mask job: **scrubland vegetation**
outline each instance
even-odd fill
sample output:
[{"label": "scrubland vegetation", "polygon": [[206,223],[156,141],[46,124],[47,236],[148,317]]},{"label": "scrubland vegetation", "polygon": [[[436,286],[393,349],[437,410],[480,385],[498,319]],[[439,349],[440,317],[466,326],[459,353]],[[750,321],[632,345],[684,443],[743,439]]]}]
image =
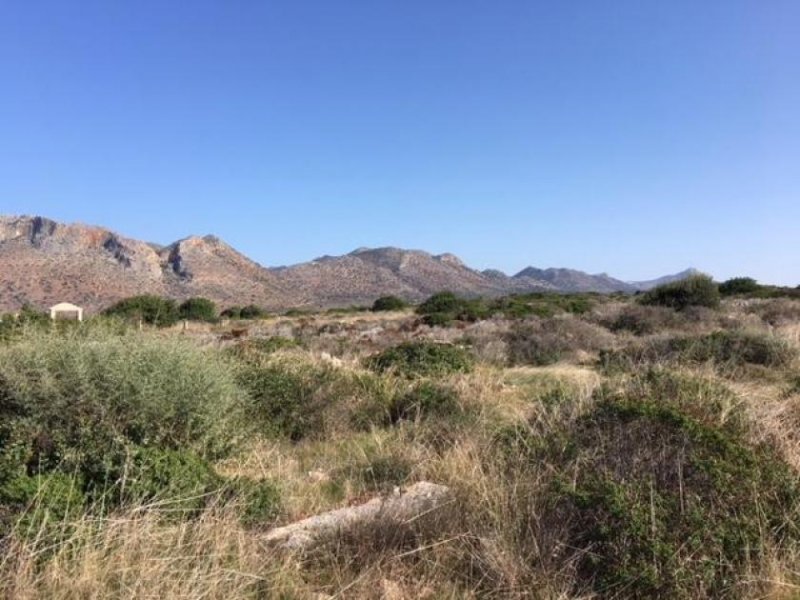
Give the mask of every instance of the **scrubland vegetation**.
[{"label": "scrubland vegetation", "polygon": [[[0,596],[11,598],[163,597],[168,598],[790,598],[800,587],[800,299],[739,280],[721,288],[702,276],[633,297],[535,294],[492,300],[465,299],[443,292],[412,309],[388,297],[369,309],[265,318],[255,307],[234,307],[229,318],[254,320],[169,328],[180,317],[216,322],[216,308],[201,302],[163,304],[159,299],[133,299],[86,323],[50,323],[32,313],[0,325]],[[263,543],[270,528],[327,510],[355,504],[423,480],[449,486],[454,499],[424,520],[400,523],[391,520],[352,530],[306,555],[289,555]],[[162,328],[134,327],[139,318]]]}]

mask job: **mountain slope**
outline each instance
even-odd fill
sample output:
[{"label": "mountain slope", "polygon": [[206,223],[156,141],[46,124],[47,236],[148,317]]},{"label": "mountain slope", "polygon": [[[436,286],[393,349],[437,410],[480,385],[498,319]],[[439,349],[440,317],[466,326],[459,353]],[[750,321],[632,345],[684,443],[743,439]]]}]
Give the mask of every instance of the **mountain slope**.
[{"label": "mountain slope", "polygon": [[563,268],[538,269],[533,267],[528,267],[515,275],[514,279],[536,280],[548,282],[555,288],[563,292],[600,292],[604,293],[619,292],[632,292],[637,289],[628,283],[613,278],[605,274],[590,275],[581,271]]},{"label": "mountain slope", "polygon": [[0,217],[0,310],[15,310],[27,302],[41,309],[65,300],[83,306],[92,313],[126,297],[144,293],[168,296],[179,300],[194,296],[205,296],[222,306],[256,304],[273,311],[293,307],[325,307],[372,303],[376,297],[392,294],[417,302],[438,291],[449,290],[465,296],[490,296],[538,291],[633,291],[683,274],[648,282],[628,283],[603,275],[592,275],[568,269],[526,269],[511,277],[498,270],[476,271],[451,254],[433,255],[423,251],[389,247],[372,249],[362,248],[342,256],[326,256],[293,266],[264,268],[214,236],[192,236],[164,246],[127,238],[102,227],[79,224],[63,224],[41,217]]}]

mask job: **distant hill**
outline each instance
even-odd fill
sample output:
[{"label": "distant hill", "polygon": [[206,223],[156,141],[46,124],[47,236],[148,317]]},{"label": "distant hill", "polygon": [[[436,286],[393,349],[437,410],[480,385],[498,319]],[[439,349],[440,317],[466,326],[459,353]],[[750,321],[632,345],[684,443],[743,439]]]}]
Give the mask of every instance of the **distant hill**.
[{"label": "distant hill", "polygon": [[634,288],[641,291],[645,291],[664,284],[682,280],[701,273],[698,269],[690,268],[676,274],[664,276],[653,280],[634,282],[629,282]]},{"label": "distant hill", "polygon": [[601,292],[605,293],[618,292],[634,292],[637,288],[625,282],[613,278],[605,274],[592,275],[581,271],[563,268],[555,268],[541,269],[529,267],[514,275],[515,279],[546,281],[559,291],[568,292]]},{"label": "distant hill", "polygon": [[490,296],[537,291],[562,291],[631,292],[691,274],[692,270],[648,282],[627,283],[605,275],[590,275],[576,270],[528,268],[511,277],[498,270],[477,271],[452,254],[433,255],[423,251],[394,248],[361,248],[343,256],[327,256],[291,266],[266,268],[254,262],[215,236],[191,236],[164,246],[128,238],[102,227],[79,224],[63,224],[43,217],[9,216],[0,218],[0,310],[15,310],[27,303],[43,308],[61,301],[70,301],[95,312],[124,297],[145,293],[163,295],[180,300],[193,296],[207,296],[222,306],[253,303],[274,311],[294,307],[322,307],[369,304],[381,295],[393,294],[416,302],[442,289],[468,296]]}]

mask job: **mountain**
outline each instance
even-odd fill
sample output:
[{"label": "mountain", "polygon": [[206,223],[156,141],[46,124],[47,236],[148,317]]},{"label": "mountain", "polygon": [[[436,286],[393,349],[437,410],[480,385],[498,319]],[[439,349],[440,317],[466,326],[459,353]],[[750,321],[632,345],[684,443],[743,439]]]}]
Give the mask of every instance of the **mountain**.
[{"label": "mountain", "polygon": [[669,283],[682,280],[701,273],[698,269],[690,268],[675,274],[664,276],[656,279],[644,281],[633,282],[629,282],[629,284],[639,291],[646,291],[655,287]]},{"label": "mountain", "polygon": [[272,311],[293,307],[322,307],[370,304],[378,296],[393,294],[417,302],[438,291],[449,290],[465,296],[490,296],[537,291],[635,291],[654,282],[626,283],[604,275],[592,275],[568,269],[538,269],[530,267],[511,277],[498,270],[475,271],[452,254],[434,255],[423,251],[394,248],[361,248],[342,256],[323,256],[309,262],[288,266],[267,268],[256,263],[215,236],[191,236],[164,246],[128,238],[101,227],[79,224],[63,224],[42,217],[12,216],[0,217],[0,311],[15,310],[27,302],[41,309],[66,300],[94,312],[126,297],[144,293],[162,295],[180,300],[194,296],[206,296],[222,306],[256,304]]},{"label": "mountain", "polygon": [[619,292],[634,292],[637,288],[630,284],[603,274],[592,275],[581,271],[563,268],[538,269],[533,267],[529,267],[514,275],[514,279],[523,280],[545,281],[558,290],[564,292],[600,292],[604,293]]}]

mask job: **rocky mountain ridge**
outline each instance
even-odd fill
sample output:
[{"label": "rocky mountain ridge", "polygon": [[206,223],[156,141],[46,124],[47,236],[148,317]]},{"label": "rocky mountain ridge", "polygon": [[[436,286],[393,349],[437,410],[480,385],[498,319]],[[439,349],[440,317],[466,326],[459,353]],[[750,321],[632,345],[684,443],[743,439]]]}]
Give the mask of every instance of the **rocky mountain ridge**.
[{"label": "rocky mountain ridge", "polygon": [[79,224],[63,224],[43,217],[11,216],[0,217],[0,311],[16,310],[25,303],[41,308],[63,301],[75,302],[91,311],[99,310],[125,297],[146,293],[182,299],[197,295],[210,298],[222,306],[256,304],[273,311],[294,307],[327,307],[371,303],[377,296],[393,294],[416,302],[442,289],[468,296],[490,296],[537,291],[565,291],[632,292],[649,285],[624,282],[605,275],[589,275],[576,270],[528,268],[511,277],[498,270],[477,271],[452,254],[433,255],[423,251],[394,248],[361,248],[341,256],[323,256],[311,261],[290,266],[266,268],[245,256],[214,235],[191,236],[163,246],[128,238],[102,227]]}]

